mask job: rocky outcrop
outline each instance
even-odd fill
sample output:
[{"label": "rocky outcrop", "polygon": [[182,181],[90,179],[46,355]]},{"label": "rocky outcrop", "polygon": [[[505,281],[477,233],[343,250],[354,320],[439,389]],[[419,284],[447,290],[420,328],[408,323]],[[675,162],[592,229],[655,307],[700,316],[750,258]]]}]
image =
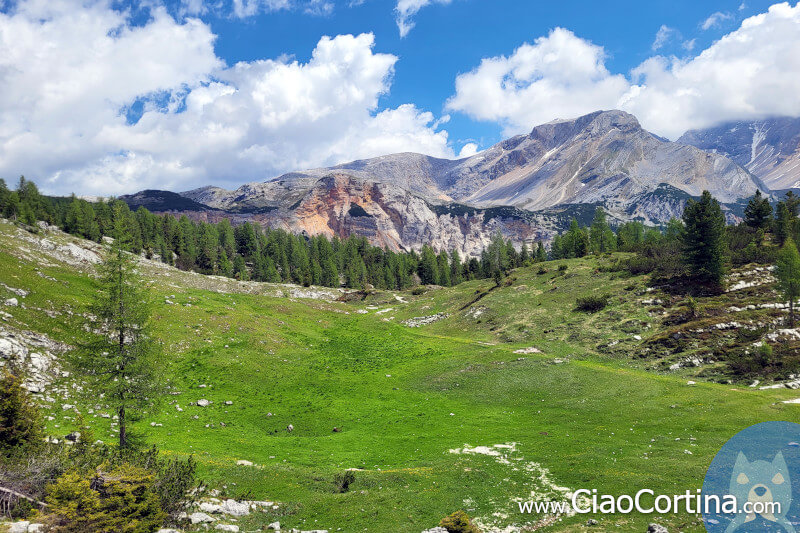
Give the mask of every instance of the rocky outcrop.
[{"label": "rocky outcrop", "polygon": [[711,128],[689,131],[679,138],[678,142],[694,146],[704,150],[726,155],[762,180],[767,187],[774,190],[800,187],[800,118],[781,117],[762,120],[730,122]]},{"label": "rocky outcrop", "polygon": [[[353,234],[366,236],[374,244],[397,250],[419,249],[426,242],[440,249],[457,249],[468,256],[478,253],[497,230],[518,244],[548,239],[555,230],[563,230],[570,216],[555,217],[547,210],[574,210],[585,205],[592,212],[595,205],[603,205],[618,220],[643,219],[657,224],[680,214],[687,199],[709,189],[722,203],[739,204],[758,189],[767,190],[759,179],[726,155],[666,140],[644,130],[634,116],[621,111],[599,111],[571,120],[558,120],[535,127],[529,134],[515,136],[471,157],[458,160],[446,160],[413,153],[393,154],[331,167],[290,173],[267,182],[246,184],[234,191],[206,187],[181,193],[186,199],[212,209],[192,211],[190,217],[211,221],[230,216],[236,221],[250,220],[300,233],[346,236]],[[512,207],[517,211],[496,211]],[[150,191],[150,196],[164,198]]]}]

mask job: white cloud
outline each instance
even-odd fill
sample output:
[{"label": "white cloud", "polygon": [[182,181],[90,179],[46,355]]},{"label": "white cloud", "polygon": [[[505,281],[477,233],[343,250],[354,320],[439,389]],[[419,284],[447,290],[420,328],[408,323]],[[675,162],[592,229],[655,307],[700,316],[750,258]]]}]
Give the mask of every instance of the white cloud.
[{"label": "white cloud", "polygon": [[702,30],[707,30],[721,26],[723,22],[727,21],[732,19],[733,17],[730,13],[722,12],[715,12],[706,19],[704,21],[701,25]]},{"label": "white cloud", "polygon": [[291,8],[291,0],[233,0],[233,13],[236,17],[243,18],[253,16],[261,12],[268,12],[281,10]]},{"label": "white cloud", "polygon": [[470,157],[474,155],[478,152],[478,145],[473,142],[465,143],[459,153],[458,158],[465,158]]},{"label": "white cloud", "polygon": [[[373,52],[373,35],[322,37],[307,64],[285,59],[244,62],[228,67],[214,54],[214,33],[197,18],[178,23],[161,8],[154,8],[147,24],[135,26],[105,0],[80,5],[80,0],[28,0],[11,13],[0,15],[0,135],[0,175],[7,178],[24,173],[54,193],[117,194],[148,188],[184,189],[210,183],[226,186],[272,177],[286,171],[326,165],[398,151],[416,151],[438,156],[452,156],[446,133],[433,126],[436,117],[409,104],[380,111],[377,100],[389,91],[396,56]],[[144,104],[140,119],[132,125],[124,115],[137,101]]]},{"label": "white cloud", "polygon": [[566,29],[556,27],[548,36],[539,38],[532,44],[523,44],[508,57],[502,56],[484,59],[477,68],[456,78],[456,93],[448,100],[446,107],[450,110],[463,112],[476,119],[500,122],[508,135],[530,130],[532,126],[560,117],[568,118],[611,106],[630,88],[625,76],[610,74],[604,64],[605,54],[602,48],[578,37]]},{"label": "white cloud", "polygon": [[413,17],[418,11],[424,7],[435,3],[444,4],[448,4],[453,0],[398,0],[395,8],[396,16],[396,21],[401,37],[405,37],[414,27]]},{"label": "white cloud", "polygon": [[463,112],[476,119],[498,122],[508,135],[528,131],[535,125],[557,118],[573,117],[599,109],[620,108],[631,112],[639,118],[643,126],[661,135],[674,138],[690,128],[706,127],[728,120],[761,118],[776,115],[800,116],[800,17],[800,4],[781,3],[771,6],[767,12],[745,19],[739,28],[723,37],[694,57],[686,59],[656,56],[645,61],[631,72],[631,78],[606,70],[604,49],[563,29],[555,29],[547,36],[520,47],[512,55],[484,59],[478,67],[456,78],[456,91],[446,105],[450,110]]},{"label": "white cloud", "polygon": [[655,39],[651,47],[654,51],[659,49],[666,45],[673,36],[677,34],[677,30],[676,30],[665,25],[661,25],[661,26],[657,32]]}]

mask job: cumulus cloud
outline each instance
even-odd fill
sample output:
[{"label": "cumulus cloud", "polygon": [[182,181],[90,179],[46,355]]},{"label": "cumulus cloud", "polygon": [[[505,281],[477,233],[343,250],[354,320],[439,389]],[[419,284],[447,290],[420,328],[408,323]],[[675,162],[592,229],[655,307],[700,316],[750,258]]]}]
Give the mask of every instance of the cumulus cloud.
[{"label": "cumulus cloud", "polygon": [[475,142],[471,142],[464,144],[459,153],[458,158],[465,158],[470,157],[474,155],[478,152],[478,146]]},{"label": "cumulus cloud", "polygon": [[47,191],[60,193],[117,194],[148,188],[182,189],[210,183],[226,186],[272,177],[286,171],[326,165],[398,151],[416,151],[443,157],[452,156],[445,131],[436,130],[434,116],[410,104],[379,110],[378,99],[389,91],[396,56],[373,52],[374,38],[371,34],[322,37],[306,64],[279,58],[225,65],[214,53],[215,34],[197,18],[178,22],[161,8],[153,8],[149,21],[135,26],[108,1],[34,0],[20,3],[15,11],[0,16],[0,119],[0,176],[9,178],[22,173],[43,183]]},{"label": "cumulus cloud", "polygon": [[559,117],[568,118],[613,105],[630,87],[624,75],[612,75],[605,66],[605,53],[602,48],[578,37],[569,30],[557,28],[533,43],[522,45],[509,56],[501,56],[484,59],[477,68],[456,77],[456,92],[445,105],[449,110],[463,112],[478,120],[496,121],[503,125],[506,135],[528,130],[533,126]]},{"label": "cumulus cloud", "polygon": [[745,19],[739,28],[726,35],[696,56],[688,59],[658,56],[646,60],[628,75],[610,73],[605,65],[604,49],[560,27],[531,44],[523,44],[513,54],[485,59],[472,71],[459,75],[456,80],[456,91],[446,105],[450,110],[463,112],[474,118],[501,123],[508,135],[528,131],[534,126],[553,119],[574,117],[599,109],[619,108],[635,113],[645,128],[673,139],[688,129],[711,126],[727,120],[762,118],[775,115],[800,116],[800,6],[782,3],[771,6],[768,11]]},{"label": "cumulus cloud", "polygon": [[414,26],[413,17],[418,11],[424,7],[434,3],[445,4],[449,4],[452,0],[398,0],[395,9],[396,17],[396,21],[401,37],[406,37]]}]

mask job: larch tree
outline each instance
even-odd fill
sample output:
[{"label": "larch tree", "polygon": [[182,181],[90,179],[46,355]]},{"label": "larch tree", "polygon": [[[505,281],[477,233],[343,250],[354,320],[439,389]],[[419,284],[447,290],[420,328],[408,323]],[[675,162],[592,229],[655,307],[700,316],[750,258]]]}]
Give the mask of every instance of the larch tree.
[{"label": "larch tree", "polygon": [[778,285],[779,289],[789,304],[789,314],[790,326],[794,327],[795,320],[794,313],[794,303],[800,295],[800,255],[793,240],[789,237],[785,241],[777,258],[775,274],[778,280]]},{"label": "larch tree", "polygon": [[87,329],[93,333],[91,339],[84,343],[74,352],[72,360],[77,372],[85,377],[93,394],[101,395],[118,417],[120,448],[126,447],[130,444],[129,423],[138,419],[154,405],[163,390],[159,347],[151,333],[149,295],[137,273],[135,257],[127,252],[129,240],[119,208],[115,209],[114,226],[114,239],[98,269],[99,281],[90,310],[91,317]]}]

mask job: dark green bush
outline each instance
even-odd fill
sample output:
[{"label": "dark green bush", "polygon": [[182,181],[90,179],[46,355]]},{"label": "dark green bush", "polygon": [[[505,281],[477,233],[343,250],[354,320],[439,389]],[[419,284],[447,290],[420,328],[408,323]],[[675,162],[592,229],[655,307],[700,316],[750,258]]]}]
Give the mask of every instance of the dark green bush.
[{"label": "dark green bush", "polygon": [[412,295],[419,295],[423,294],[428,291],[427,290],[424,286],[417,286],[419,287],[415,287],[412,291]]},{"label": "dark green bush", "polygon": [[351,484],[355,482],[355,475],[353,471],[349,470],[334,476],[334,485],[337,493],[344,493],[348,492]]},{"label": "dark green bush", "polygon": [[470,518],[463,510],[459,510],[441,520],[439,525],[448,531],[448,533],[481,533],[477,526],[473,524]]},{"label": "dark green bush", "polygon": [[610,294],[605,294],[601,295],[591,295],[577,299],[576,306],[576,310],[593,313],[601,310],[608,305],[610,298]]}]

